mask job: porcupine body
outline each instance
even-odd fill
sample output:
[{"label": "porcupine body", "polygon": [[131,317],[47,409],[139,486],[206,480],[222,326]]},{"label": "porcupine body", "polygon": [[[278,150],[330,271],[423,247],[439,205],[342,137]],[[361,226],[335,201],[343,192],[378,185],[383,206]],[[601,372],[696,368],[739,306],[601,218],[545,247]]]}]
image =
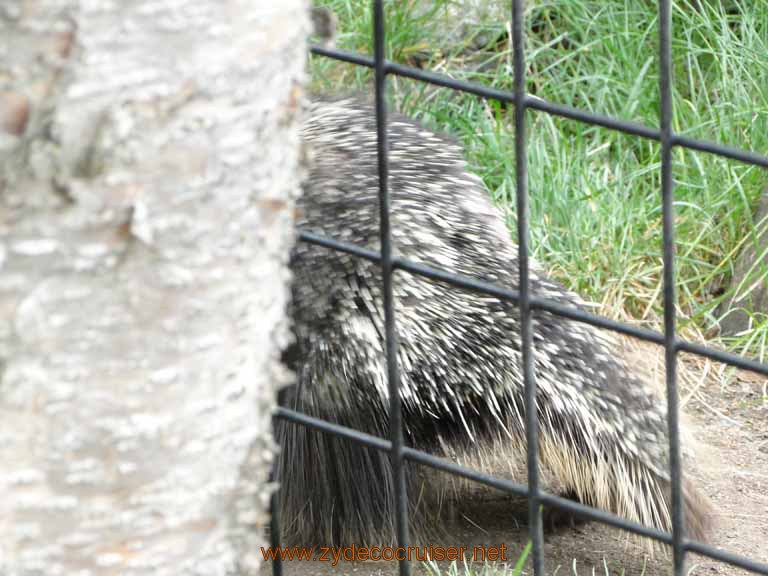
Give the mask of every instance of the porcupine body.
[{"label": "porcupine body", "polygon": [[[544,487],[647,525],[671,529],[665,402],[652,387],[631,374],[610,333],[538,310],[533,319],[541,468]],[[526,449],[519,310],[514,304],[403,273],[395,274],[394,291],[404,434],[408,445],[464,463],[509,461],[509,469],[524,470]],[[352,256],[299,242],[292,255],[293,287],[291,314],[296,341],[285,355],[299,382],[282,401],[290,408],[371,434],[389,437],[389,399],[385,354],[383,303],[379,265]],[[394,112],[388,122],[392,239],[396,256],[512,289],[518,289],[518,248],[479,178],[468,172],[457,144]],[[370,545],[394,541],[395,497],[389,454],[293,424],[282,423],[277,431],[280,444],[281,518],[289,540],[301,544]],[[373,249],[379,249],[378,186],[375,116],[373,108],[357,100],[313,101],[302,132],[311,159],[296,222],[303,229]],[[441,503],[443,486],[421,466],[406,465],[412,529],[418,539]],[[530,276],[533,293],[581,309],[582,300],[546,277],[533,262]],[[685,509],[689,536],[703,538],[707,523],[705,501],[686,482]]]}]

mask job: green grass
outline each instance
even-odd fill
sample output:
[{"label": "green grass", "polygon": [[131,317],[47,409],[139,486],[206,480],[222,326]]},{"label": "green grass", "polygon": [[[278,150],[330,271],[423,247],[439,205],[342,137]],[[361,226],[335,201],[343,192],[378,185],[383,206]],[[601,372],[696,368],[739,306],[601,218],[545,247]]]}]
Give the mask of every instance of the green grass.
[{"label": "green grass", "polygon": [[[601,303],[600,313],[660,329],[662,324],[661,256],[660,147],[654,142],[532,111],[529,115],[528,164],[533,254],[560,280],[586,298]],[[658,126],[657,4],[650,0],[529,0],[526,15],[528,91],[549,101]],[[673,3],[674,129],[680,133],[768,154],[768,1],[677,0]],[[763,232],[751,219],[760,192],[768,183],[768,171],[701,153],[676,149],[674,153],[679,328],[685,336],[699,340],[715,335],[717,304],[726,297],[736,253]],[[463,143],[471,168],[483,178],[498,205],[507,211],[510,228],[514,232],[514,140],[511,112],[494,103],[392,76],[389,82],[391,106],[455,136]],[[448,14],[451,0],[387,2],[387,54],[393,60],[512,90],[511,52],[503,20],[479,21],[475,31],[493,41],[481,52],[468,54]],[[325,0],[339,19],[338,47],[370,54],[372,45],[369,1]],[[328,92],[370,91],[371,71],[314,57],[311,62],[314,88]],[[737,351],[768,359],[768,318],[755,313],[752,331],[719,342]],[[755,282],[768,282],[767,270]]]},{"label": "green grass", "polygon": [[[513,566],[502,566],[487,562],[483,563],[464,561],[460,562],[454,561],[444,568],[435,562],[425,562],[420,567],[421,571],[416,573],[422,573],[426,576],[521,576],[526,562],[532,550],[532,545],[530,540]],[[613,569],[609,567],[607,560],[603,559],[601,570],[580,568],[575,560],[568,566],[558,565],[553,572],[553,576],[583,576],[587,574],[591,576],[622,576],[626,573],[623,568]],[[641,576],[646,575],[645,566],[643,566]]]}]

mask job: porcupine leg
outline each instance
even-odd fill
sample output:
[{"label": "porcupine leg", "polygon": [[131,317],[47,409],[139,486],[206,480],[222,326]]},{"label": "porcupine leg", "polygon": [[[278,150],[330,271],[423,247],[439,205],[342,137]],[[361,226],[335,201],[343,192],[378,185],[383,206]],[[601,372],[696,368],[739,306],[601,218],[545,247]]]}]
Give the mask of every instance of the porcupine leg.
[{"label": "porcupine leg", "polygon": [[[574,528],[580,525],[586,524],[589,520],[573,512],[552,506],[545,506],[543,512],[543,518],[544,526],[554,531],[570,528]],[[569,491],[560,494],[560,497],[568,499],[576,502],[580,502],[575,492]]]}]

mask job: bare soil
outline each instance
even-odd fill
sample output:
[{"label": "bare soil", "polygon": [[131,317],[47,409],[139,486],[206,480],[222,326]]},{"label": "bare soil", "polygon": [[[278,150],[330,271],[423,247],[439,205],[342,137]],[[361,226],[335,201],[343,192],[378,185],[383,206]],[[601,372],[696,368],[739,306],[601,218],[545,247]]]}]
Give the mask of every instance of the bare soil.
[{"label": "bare soil", "polygon": [[[699,359],[681,358],[680,367],[681,403],[687,437],[686,453],[693,465],[686,465],[685,474],[713,502],[714,526],[711,543],[718,548],[768,565],[768,379],[748,372],[731,369]],[[659,575],[672,573],[671,553],[663,549],[651,550],[646,542],[613,528],[593,522],[545,532],[545,554],[547,575]],[[471,510],[452,523],[448,536],[434,543],[443,546],[505,546],[512,566],[526,544],[527,534],[521,520],[510,522],[509,501],[486,500],[472,504]],[[341,562],[337,565],[316,560],[284,563],[285,576],[340,574],[366,576],[398,574],[396,562]],[[688,574],[702,576],[751,574],[747,571],[690,553],[687,564]],[[663,383],[663,360],[659,350],[651,345],[633,344],[638,348],[647,368],[654,372],[658,382]],[[414,573],[425,573],[424,567],[416,565]],[[271,573],[268,563],[261,572],[265,575]],[[529,561],[525,574],[531,574]]]}]

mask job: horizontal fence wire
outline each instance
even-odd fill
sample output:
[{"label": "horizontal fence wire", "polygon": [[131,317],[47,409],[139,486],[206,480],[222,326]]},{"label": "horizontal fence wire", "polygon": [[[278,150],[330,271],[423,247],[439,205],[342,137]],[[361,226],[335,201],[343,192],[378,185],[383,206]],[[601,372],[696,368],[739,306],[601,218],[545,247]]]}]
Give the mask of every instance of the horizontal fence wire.
[{"label": "horizontal fence wire", "polygon": [[[660,332],[627,324],[571,307],[549,299],[531,295],[531,308],[549,312],[553,314],[664,346],[664,336]],[[515,304],[519,304],[519,292],[477,279],[446,271],[399,257],[393,257],[393,267],[426,278],[482,294],[490,295]],[[678,350],[709,358],[733,366],[768,376],[768,364],[739,356],[735,354],[676,338],[675,346]],[[345,253],[379,264],[381,259],[380,252],[323,236],[307,230],[300,230],[297,237],[301,241]]]},{"label": "horizontal fence wire", "polygon": [[[637,523],[598,509],[561,497],[544,492],[540,492],[541,503],[559,508],[589,520],[600,522],[668,545],[672,545],[672,537],[669,533]],[[405,459],[476,482],[501,491],[523,497],[527,497],[529,493],[527,486],[493,476],[410,447],[404,447],[403,452]],[[386,452],[391,452],[391,442],[383,438],[358,431],[354,429],[309,416],[303,413],[283,407],[276,407],[274,413],[275,417],[315,430],[349,440],[363,446]],[[768,564],[759,562],[694,541],[687,541],[686,548],[690,551],[760,574],[768,574]]]},{"label": "horizontal fence wire", "polygon": [[[660,142],[661,138],[660,130],[638,123],[602,115],[547,101],[526,93],[525,102],[528,108],[565,118]],[[481,84],[455,79],[447,75],[407,66],[387,61],[385,66],[387,73],[422,81],[433,85],[445,87],[465,93],[473,94],[483,98],[515,105],[515,97],[513,93],[488,87]],[[768,156],[723,145],[719,143],[704,141],[676,134],[670,139],[673,146],[704,152],[768,169]],[[314,54],[370,68],[374,66],[373,59],[366,55],[314,45],[309,50]]]},{"label": "horizontal fence wire", "polygon": [[[529,498],[530,531],[534,548],[533,573],[543,575],[543,539],[541,534],[540,505],[544,504],[671,545],[676,576],[684,574],[685,552],[692,552],[760,574],[768,575],[768,565],[684,537],[676,368],[677,353],[686,352],[768,376],[768,365],[675,337],[674,251],[674,207],[671,151],[677,147],[704,152],[768,169],[768,156],[673,133],[671,129],[671,21],[670,0],[659,0],[660,129],[545,101],[526,92],[524,79],[525,67],[523,49],[522,0],[512,0],[515,92],[509,92],[390,62],[384,59],[384,18],[382,0],[374,0],[374,57],[318,46],[309,48],[313,54],[374,69],[380,192],[381,253],[300,229],[298,240],[342,252],[380,264],[385,298],[385,332],[390,393],[391,437],[389,441],[282,407],[275,408],[274,417],[390,453],[396,483],[396,521],[398,544],[409,545],[407,497],[403,471],[407,461],[430,467],[507,492]],[[525,112],[527,108],[662,143],[662,186],[664,333],[625,324],[570,307],[529,293],[528,274]],[[535,413],[535,383],[531,360],[533,343],[526,348],[526,337],[532,338],[531,316],[535,309],[665,346],[673,517],[672,534],[630,521],[597,509],[541,491],[538,486],[538,462]],[[520,292],[393,256],[389,223],[389,195],[387,187],[387,167],[385,81],[389,73],[516,106],[515,124]],[[497,478],[403,445],[395,319],[392,291],[393,274],[398,270],[511,302],[521,307],[523,351],[529,462],[529,486]],[[276,515],[272,523],[273,541],[279,543],[279,527]],[[400,561],[400,576],[410,575],[410,563]],[[272,574],[281,574],[281,564],[275,561]],[[273,498],[273,515],[278,502]]]}]

